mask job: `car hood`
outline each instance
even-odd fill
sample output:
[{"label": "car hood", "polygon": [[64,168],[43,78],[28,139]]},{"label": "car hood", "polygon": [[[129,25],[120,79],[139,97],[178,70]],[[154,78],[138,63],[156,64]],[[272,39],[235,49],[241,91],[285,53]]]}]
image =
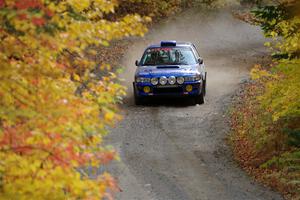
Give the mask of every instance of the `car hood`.
[{"label": "car hood", "polygon": [[167,66],[139,66],[136,71],[136,76],[149,76],[153,77],[160,76],[172,76],[170,75],[177,76],[182,76],[196,74],[197,72],[197,65],[188,66],[186,65],[175,65],[177,66],[171,65],[172,66],[165,65]]}]

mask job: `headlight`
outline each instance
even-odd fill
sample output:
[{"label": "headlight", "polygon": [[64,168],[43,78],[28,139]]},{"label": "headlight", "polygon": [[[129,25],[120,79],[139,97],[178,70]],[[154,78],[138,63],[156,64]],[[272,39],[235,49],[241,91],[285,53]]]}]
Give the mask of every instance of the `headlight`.
[{"label": "headlight", "polygon": [[195,81],[197,81],[201,80],[201,74],[197,74],[194,78]]},{"label": "headlight", "polygon": [[183,84],[185,80],[184,77],[177,77],[177,83],[179,84]]},{"label": "headlight", "polygon": [[141,83],[146,83],[150,82],[150,78],[140,77],[136,77],[136,82]]},{"label": "headlight", "polygon": [[157,85],[158,83],[158,78],[151,78],[151,84],[153,85]]},{"label": "headlight", "polygon": [[167,84],[167,80],[168,80],[165,76],[161,76],[163,77],[160,77],[159,82],[161,85],[166,85]]},{"label": "headlight", "polygon": [[174,76],[170,76],[168,79],[169,84],[174,85],[176,82],[176,77]]},{"label": "headlight", "polygon": [[184,78],[186,82],[197,81],[201,80],[201,74],[198,74],[194,76],[190,76],[184,77]]}]

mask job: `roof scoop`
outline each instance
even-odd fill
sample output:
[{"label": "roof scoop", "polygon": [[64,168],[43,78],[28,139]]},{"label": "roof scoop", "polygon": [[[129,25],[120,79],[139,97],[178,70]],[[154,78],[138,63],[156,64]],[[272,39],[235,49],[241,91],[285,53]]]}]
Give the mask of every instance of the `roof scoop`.
[{"label": "roof scoop", "polygon": [[155,67],[158,69],[177,69],[181,67],[178,66],[170,65],[167,65],[163,66],[159,66]]},{"label": "roof scoop", "polygon": [[172,40],[168,41],[161,41],[161,47],[165,47],[176,46],[176,41]]}]

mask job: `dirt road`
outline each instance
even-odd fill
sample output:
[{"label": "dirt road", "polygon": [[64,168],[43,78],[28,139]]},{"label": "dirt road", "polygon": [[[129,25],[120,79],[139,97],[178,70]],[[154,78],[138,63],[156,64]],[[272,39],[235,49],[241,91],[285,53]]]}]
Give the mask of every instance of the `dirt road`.
[{"label": "dirt road", "polygon": [[[240,82],[247,77],[251,66],[267,55],[266,50],[263,46],[264,39],[259,29],[253,26],[248,25],[233,18],[229,11],[205,11],[194,8],[165,21],[157,25],[149,32],[145,38],[136,40],[124,57],[123,64],[126,68],[124,75],[125,83],[129,88],[128,95],[123,106],[124,118],[111,133],[107,139],[107,143],[113,145],[120,153],[122,161],[113,163],[107,170],[118,177],[122,191],[117,195],[117,199],[128,200],[204,200],[209,199],[213,200],[222,199],[226,200],[237,199],[282,199],[279,195],[252,181],[237,165],[232,159],[225,138],[229,131],[224,112],[230,103],[230,98],[238,87]],[[169,39],[183,41],[190,41],[196,44],[205,62],[208,72],[207,95],[205,105],[193,106],[187,102],[168,100],[161,102],[155,102],[151,105],[143,106],[135,106],[133,102],[131,85],[135,68],[134,61],[140,58],[145,47],[149,44]]]}]

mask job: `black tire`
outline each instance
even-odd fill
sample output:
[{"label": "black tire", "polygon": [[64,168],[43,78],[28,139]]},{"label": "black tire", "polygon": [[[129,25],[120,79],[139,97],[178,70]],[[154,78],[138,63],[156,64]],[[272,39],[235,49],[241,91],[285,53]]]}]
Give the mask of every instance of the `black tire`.
[{"label": "black tire", "polygon": [[141,97],[136,96],[136,93],[134,96],[134,101],[135,105],[142,105],[143,103],[143,101]]},{"label": "black tire", "polygon": [[205,79],[203,81],[203,93],[205,97],[206,95],[206,84],[207,76],[207,72],[205,72]]},{"label": "black tire", "polygon": [[201,93],[197,96],[195,98],[195,103],[198,104],[204,104],[205,100],[204,95],[205,97],[206,89],[206,80],[203,80],[203,83]]},{"label": "black tire", "polygon": [[202,91],[204,97],[206,94],[206,80],[203,80],[203,90]]},{"label": "black tire", "polygon": [[198,104],[204,104],[205,100],[204,99],[204,95],[202,91],[201,94],[196,97],[195,98],[195,103]]},{"label": "black tire", "polygon": [[133,90],[134,94],[134,104],[137,105],[142,105],[143,102],[141,97],[137,96],[136,91],[136,89],[134,85],[133,84],[134,92]]}]

